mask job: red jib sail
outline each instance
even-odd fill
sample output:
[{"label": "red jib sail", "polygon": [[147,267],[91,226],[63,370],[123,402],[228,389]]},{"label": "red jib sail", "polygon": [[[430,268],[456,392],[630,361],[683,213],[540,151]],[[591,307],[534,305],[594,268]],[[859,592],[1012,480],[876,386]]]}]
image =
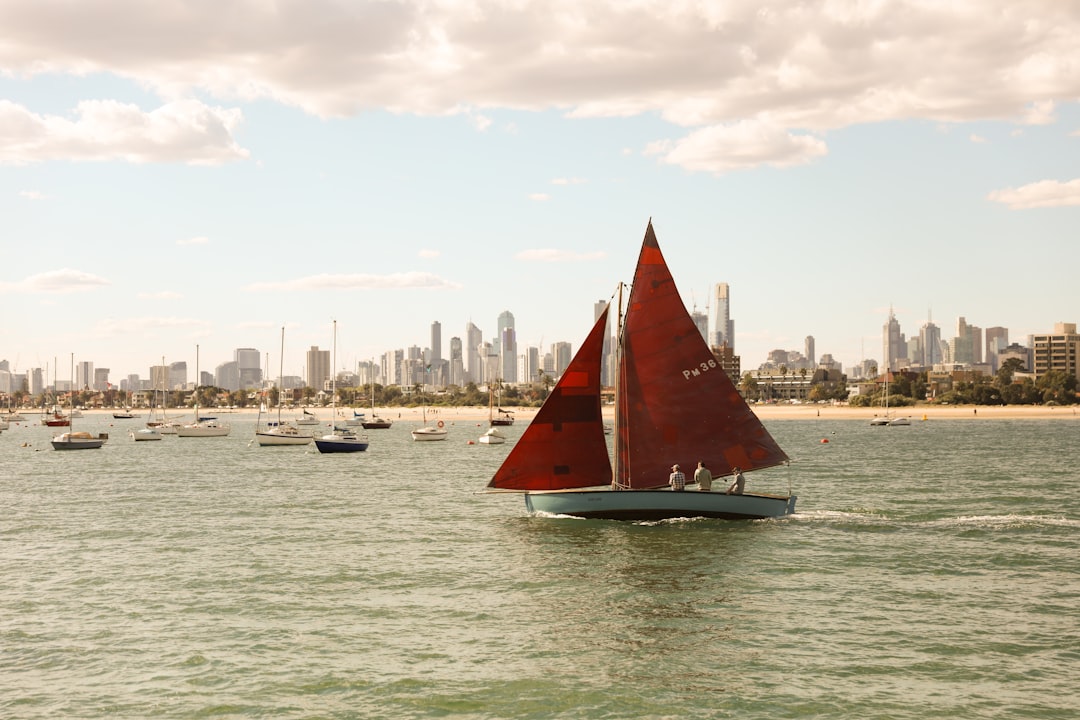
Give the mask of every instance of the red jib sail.
[{"label": "red jib sail", "polygon": [[750,471],[781,464],[789,459],[747,405],[706,344],[685,307],[662,254],[650,221],[636,269],[622,332],[617,394],[616,481],[620,487],[637,489],[666,486],[671,466],[677,462],[689,476],[698,461],[703,461],[715,476],[729,474],[735,466]]},{"label": "red jib sail", "polygon": [[613,478],[601,413],[600,374],[608,312],[606,308],[549,396],[488,485],[492,488],[527,491],[577,488],[609,484]]}]

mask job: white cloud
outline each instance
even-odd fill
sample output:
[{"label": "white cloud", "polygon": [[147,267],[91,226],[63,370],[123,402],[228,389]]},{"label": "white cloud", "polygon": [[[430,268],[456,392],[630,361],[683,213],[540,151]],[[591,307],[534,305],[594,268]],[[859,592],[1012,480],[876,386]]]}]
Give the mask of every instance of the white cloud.
[{"label": "white cloud", "polygon": [[531,193],[527,196],[530,200],[538,202],[545,202],[551,199],[551,195],[544,193]]},{"label": "white cloud", "polygon": [[244,289],[254,292],[279,291],[355,290],[376,289],[458,289],[460,286],[431,273],[419,272],[407,272],[387,275],[355,274],[323,274],[279,282],[268,282],[251,284]]},{"label": "white cloud", "polygon": [[[0,162],[31,162],[56,156],[78,159],[122,158],[135,162],[224,162],[247,156],[231,135],[240,113],[179,99],[207,95],[229,102],[269,98],[323,117],[346,116],[372,109],[440,116],[478,107],[471,120],[484,130],[496,109],[557,110],[571,117],[622,117],[651,114],[690,130],[739,127],[743,122],[765,122],[786,131],[788,148],[778,154],[802,162],[820,155],[821,142],[808,135],[854,124],[916,118],[951,123],[981,119],[1041,124],[1055,121],[1054,104],[1080,97],[1080,7],[1067,1],[1019,5],[1013,0],[934,2],[840,2],[760,4],[759,0],[732,0],[722,3],[598,0],[497,0],[343,3],[333,0],[284,0],[233,5],[224,19],[214,3],[189,3],[174,13],[142,0],[109,0],[107,13],[98,2],[65,4],[65,23],[55,22],[53,3],[12,3],[5,15],[0,71],[12,75],[101,73],[131,79],[171,102],[151,114],[104,100],[77,108],[78,120],[39,116],[11,103],[1,118]],[[665,159],[693,169],[744,167],[753,160],[696,162],[689,155],[699,136]],[[774,162],[774,153],[763,153],[762,162]]]},{"label": "white cloud", "polygon": [[46,197],[43,193],[36,191],[19,191],[19,196],[25,199],[32,201],[37,201],[45,199]]},{"label": "white cloud", "polygon": [[74,119],[53,115],[38,115],[23,106],[4,100],[0,100],[0,164],[23,165],[51,160],[94,161],[122,160],[133,163],[157,163],[176,162],[197,165],[215,165],[248,157],[248,151],[239,147],[232,135],[241,118],[240,111],[212,108],[194,100],[175,101],[147,113],[134,105],[110,100],[88,100],[79,103],[74,111]]},{"label": "white cloud", "polygon": [[606,257],[605,253],[601,252],[584,253],[554,249],[531,249],[519,252],[515,256],[517,260],[532,262],[576,262],[600,260]]},{"label": "white cloud", "polygon": [[585,184],[587,181],[581,178],[556,178],[551,181],[553,185],[557,185],[561,186]]},{"label": "white cloud", "polygon": [[418,252],[418,256],[422,258],[429,259],[433,259],[439,257],[441,253],[437,250],[423,249]]},{"label": "white cloud", "polygon": [[984,144],[988,142],[986,138],[979,135],[973,133],[969,137],[970,142],[977,144]]},{"label": "white cloud", "polygon": [[13,283],[0,283],[0,293],[22,292],[26,293],[57,294],[64,294],[95,289],[99,287],[109,285],[110,281],[96,275],[82,271],[65,268],[29,276],[21,281]]},{"label": "white cloud", "polygon": [[766,164],[779,167],[803,164],[827,154],[827,147],[823,141],[813,136],[792,134],[781,127],[770,123],[748,120],[729,126],[713,126],[696,131],[677,141],[664,140],[652,143],[646,149],[646,154],[660,155],[663,162],[681,166],[689,170],[710,172],[716,174]]},{"label": "white cloud", "polygon": [[204,245],[209,243],[209,238],[204,236],[197,236],[195,237],[177,239],[176,244],[181,246],[196,245]]},{"label": "white cloud", "polygon": [[988,196],[989,200],[1003,204],[1014,210],[1072,206],[1080,206],[1080,179],[1075,179],[1067,182],[1062,182],[1051,180],[1042,181],[1015,188],[993,191]]}]

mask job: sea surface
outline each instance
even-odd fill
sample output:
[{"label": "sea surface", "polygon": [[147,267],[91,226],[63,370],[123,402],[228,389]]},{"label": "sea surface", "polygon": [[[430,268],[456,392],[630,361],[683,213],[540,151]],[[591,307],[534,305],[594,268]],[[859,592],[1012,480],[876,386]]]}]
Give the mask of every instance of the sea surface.
[{"label": "sea surface", "polygon": [[915,420],[911,427],[871,427],[863,420],[777,420],[766,425],[792,458],[791,466],[747,474],[749,490],[798,493],[797,515],[769,521],[685,520],[642,524],[528,516],[521,495],[478,495],[524,428],[515,424],[505,446],[472,444],[485,428],[458,421],[446,442],[414,443],[406,420],[385,431],[371,431],[367,453],[322,456],[310,448],[263,448],[251,443],[255,416],[225,416],[234,425],[231,437],[132,442],[125,432],[144,420],[83,419],[75,429],[111,432],[110,442],[99,451],[57,452],[47,444],[53,429],[27,424],[0,433],[0,718],[964,718],[1076,718],[1080,660],[1080,420]]}]

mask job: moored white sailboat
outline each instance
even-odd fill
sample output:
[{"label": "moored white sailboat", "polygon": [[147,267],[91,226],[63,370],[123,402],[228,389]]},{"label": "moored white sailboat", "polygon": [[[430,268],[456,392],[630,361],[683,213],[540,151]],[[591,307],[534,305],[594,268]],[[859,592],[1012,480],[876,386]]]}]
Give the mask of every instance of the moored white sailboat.
[{"label": "moored white sailboat", "polygon": [[177,430],[178,437],[221,437],[229,435],[232,427],[226,423],[219,423],[216,418],[205,418],[200,416],[200,410],[198,394],[199,382],[199,346],[196,345],[196,372],[194,414],[194,422],[182,425]]},{"label": "moored white sailboat", "polygon": [[349,453],[365,451],[369,444],[366,436],[360,436],[346,426],[338,426],[336,419],[336,319],[333,323],[333,345],[332,376],[331,385],[332,389],[331,402],[332,432],[316,438],[314,441],[320,453]]},{"label": "moored white sailboat", "polygon": [[784,464],[789,459],[747,405],[702,338],[685,307],[661,253],[650,220],[638,261],[624,322],[617,323],[617,364],[614,461],[609,457],[602,414],[600,372],[609,310],[604,311],[548,398],[489,483],[490,491],[524,492],[528,511],[588,518],[654,520],[682,517],[756,519],[793,514],[796,498],[790,494],[731,493],[668,489],[668,470],[674,462],[688,468],[701,460],[717,477]]},{"label": "moored white sailboat", "polygon": [[[281,412],[283,387],[279,387],[277,421],[272,423],[268,421],[266,425],[261,428],[257,420],[255,438],[259,446],[307,446],[314,440],[313,434],[281,420]],[[279,371],[279,386],[283,386],[284,328],[283,326],[281,338],[281,357]],[[264,404],[260,403],[260,421],[264,408]]]},{"label": "moored white sailboat", "polygon": [[[69,431],[52,438],[50,442],[53,448],[59,450],[100,449],[109,437],[107,433],[100,433],[96,435],[83,431],[75,432],[70,417],[77,417],[69,413]],[[74,406],[74,362],[72,353],[71,360],[72,369],[71,374],[72,380],[69,395],[69,406],[72,410]],[[78,417],[82,417],[81,413]]]}]

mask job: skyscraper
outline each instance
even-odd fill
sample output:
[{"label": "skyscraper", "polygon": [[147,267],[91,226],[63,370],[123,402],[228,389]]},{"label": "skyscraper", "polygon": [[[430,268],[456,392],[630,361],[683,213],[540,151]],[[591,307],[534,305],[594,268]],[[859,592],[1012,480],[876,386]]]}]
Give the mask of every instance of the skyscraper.
[{"label": "skyscraper", "polygon": [[883,364],[878,373],[896,369],[901,366],[898,361],[901,357],[906,358],[906,343],[898,322],[895,317],[892,307],[890,307],[888,319],[883,328]]},{"label": "skyscraper", "polygon": [[985,329],[985,342],[986,352],[985,359],[991,365],[992,371],[996,373],[999,368],[999,354],[1009,345],[1008,334],[1008,329],[1000,326]]},{"label": "skyscraper", "polygon": [[725,344],[734,351],[734,324],[730,317],[730,298],[729,287],[727,283],[717,283],[714,288],[713,311],[713,333],[710,344],[717,347]]},{"label": "skyscraper", "polygon": [[312,346],[306,353],[306,365],[307,385],[318,391],[323,390],[326,383],[331,377],[331,359],[329,350],[321,350],[316,346]]},{"label": "skyscraper", "polygon": [[941,346],[941,335],[940,328],[934,324],[928,316],[928,321],[924,324],[920,330],[920,344],[922,352],[921,364],[925,367],[929,369],[935,365],[943,362]]},{"label": "skyscraper", "polygon": [[431,325],[430,336],[430,356],[428,359],[433,368],[439,365],[442,359],[441,323],[438,321],[433,321]]},{"label": "skyscraper", "polygon": [[90,361],[81,361],[76,363],[75,368],[75,387],[80,390],[94,388],[94,363]]},{"label": "skyscraper", "polygon": [[809,368],[815,368],[817,363],[815,351],[815,337],[807,335],[804,341],[804,354]]},{"label": "skyscraper", "polygon": [[954,355],[953,362],[965,364],[977,364],[982,362],[982,331],[980,327],[968,324],[965,318],[960,316],[957,323],[957,334],[954,340]]},{"label": "skyscraper", "polygon": [[482,364],[480,348],[483,342],[482,334],[479,328],[470,321],[466,326],[463,350],[464,356],[465,382],[471,382],[478,383],[482,381]]},{"label": "skyscraper", "polygon": [[[261,356],[259,350],[252,348],[239,348],[234,350],[234,361],[236,365],[236,382],[238,387],[229,389],[247,389],[260,387],[262,383]],[[219,387],[226,387],[219,383]]]},{"label": "skyscraper", "polygon": [[517,363],[516,352],[517,354],[515,323],[513,314],[508,310],[502,312],[498,317],[498,335],[495,343],[499,357],[500,378],[495,378],[511,383],[517,382]]}]

